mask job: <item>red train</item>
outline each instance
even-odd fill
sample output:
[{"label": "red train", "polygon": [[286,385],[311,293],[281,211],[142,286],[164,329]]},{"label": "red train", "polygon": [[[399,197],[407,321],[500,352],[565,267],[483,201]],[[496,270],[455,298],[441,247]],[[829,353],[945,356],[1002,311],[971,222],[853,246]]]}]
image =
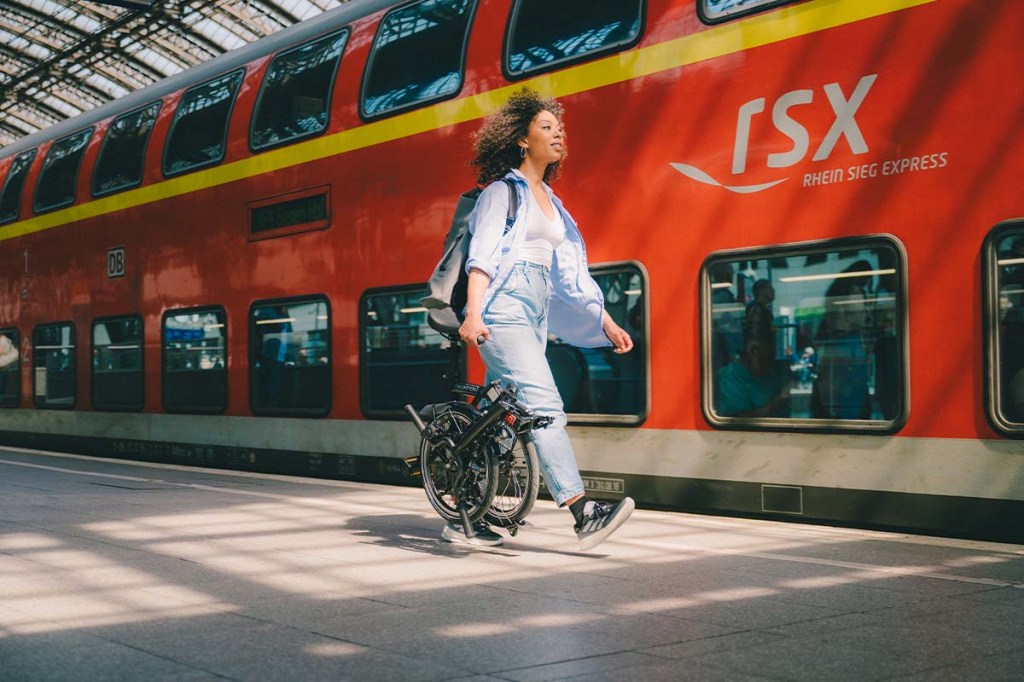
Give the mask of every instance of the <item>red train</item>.
[{"label": "red train", "polygon": [[[1011,0],[599,0],[580,6],[568,0],[420,0],[412,2],[354,2],[0,149],[0,404],[0,443],[138,459],[402,483],[401,459],[414,450],[415,435],[398,408],[440,398],[447,355],[417,302],[459,195],[473,184],[471,138],[482,117],[523,85],[563,101],[571,154],[557,190],[585,233],[590,261],[611,313],[637,340],[637,351],[621,357],[552,340],[548,354],[566,404],[587,486],[601,497],[629,494],[649,507],[1024,541],[1024,208],[1018,186],[1024,165],[1024,93],[1015,74],[1024,59],[1024,4]],[[468,370],[477,379],[483,370],[474,355]]]}]

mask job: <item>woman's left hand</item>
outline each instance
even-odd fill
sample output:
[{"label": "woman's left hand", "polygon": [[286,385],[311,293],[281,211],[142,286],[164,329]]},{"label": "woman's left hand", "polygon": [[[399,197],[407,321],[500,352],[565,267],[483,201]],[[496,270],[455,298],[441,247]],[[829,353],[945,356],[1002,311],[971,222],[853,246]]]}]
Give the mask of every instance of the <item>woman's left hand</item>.
[{"label": "woman's left hand", "polygon": [[612,320],[606,310],[603,315],[602,327],[605,334],[612,342],[614,346],[614,352],[620,354],[629,352],[633,347],[633,342],[629,334]]}]

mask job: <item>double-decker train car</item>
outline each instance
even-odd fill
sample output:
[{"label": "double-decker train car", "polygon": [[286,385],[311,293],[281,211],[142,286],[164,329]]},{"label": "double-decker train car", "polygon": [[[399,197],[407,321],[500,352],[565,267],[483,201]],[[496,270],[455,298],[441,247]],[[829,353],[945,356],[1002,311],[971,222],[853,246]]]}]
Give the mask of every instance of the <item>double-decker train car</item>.
[{"label": "double-decker train car", "polygon": [[[555,187],[587,237],[588,259],[612,316],[635,337],[636,350],[624,357],[551,339],[547,353],[566,407],[587,487],[597,497],[631,496],[646,507],[1024,541],[1024,202],[1019,187],[1024,168],[1023,3],[1013,0],[439,0],[355,1],[5,147],[0,157],[0,443],[133,459],[406,484],[400,460],[415,451],[417,436],[399,408],[443,399],[449,355],[418,302],[460,193],[473,186],[472,137],[484,117],[522,86],[563,101],[570,155]],[[470,378],[482,379],[483,368],[474,352],[465,361]]]}]

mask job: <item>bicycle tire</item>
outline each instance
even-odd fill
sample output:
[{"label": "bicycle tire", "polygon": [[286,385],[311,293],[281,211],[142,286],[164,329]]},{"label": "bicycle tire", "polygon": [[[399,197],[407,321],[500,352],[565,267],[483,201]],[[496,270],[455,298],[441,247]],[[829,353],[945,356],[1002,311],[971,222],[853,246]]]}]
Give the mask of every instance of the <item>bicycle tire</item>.
[{"label": "bicycle tire", "polygon": [[515,439],[513,449],[499,454],[497,490],[484,518],[490,524],[507,528],[516,527],[531,511],[538,496],[540,479],[539,464],[535,443],[528,434]]},{"label": "bicycle tire", "polygon": [[[446,467],[451,461],[451,456],[444,447],[432,447],[429,441],[422,439],[420,449],[420,464],[424,489],[431,505],[442,518],[450,522],[461,523],[461,517],[458,511],[458,499],[464,497],[467,515],[472,523],[481,519],[488,510],[498,485],[498,462],[486,448],[476,448],[465,458],[469,472],[463,480]],[[466,403],[454,402],[444,408],[431,422],[437,432],[456,441],[479,416],[479,412]]]}]

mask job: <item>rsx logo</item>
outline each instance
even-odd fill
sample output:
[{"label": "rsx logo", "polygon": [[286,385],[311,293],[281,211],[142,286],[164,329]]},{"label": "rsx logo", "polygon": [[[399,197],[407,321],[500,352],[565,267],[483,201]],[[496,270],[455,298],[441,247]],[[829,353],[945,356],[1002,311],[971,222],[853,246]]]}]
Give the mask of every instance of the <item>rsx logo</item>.
[{"label": "rsx logo", "polygon": [[[813,162],[824,161],[830,157],[841,138],[845,138],[853,154],[863,154],[870,151],[855,117],[878,75],[871,74],[861,78],[849,96],[845,94],[839,83],[828,83],[822,88],[835,116],[834,121],[812,155]],[[785,93],[774,102],[771,111],[772,123],[775,129],[793,142],[790,150],[768,154],[766,164],[768,168],[787,168],[803,161],[809,152],[811,139],[808,129],[791,114],[791,109],[814,102],[815,90],[800,89]],[[740,105],[738,112],[731,168],[733,175],[739,175],[747,170],[750,142],[751,122],[766,111],[767,99],[758,98]],[[740,193],[750,193],[760,191],[784,182],[787,178],[754,185],[724,185],[699,168],[688,164],[672,163],[671,166],[691,179]]]},{"label": "rsx logo", "polygon": [[[849,99],[847,99],[838,83],[826,84],[823,89],[835,114],[835,120],[814,154],[812,161],[824,161],[830,156],[841,136],[845,136],[854,154],[863,154],[869,150],[855,119],[855,115],[876,79],[877,73],[861,78]],[[812,103],[815,91],[808,89],[787,92],[777,100],[772,109],[772,120],[775,128],[793,141],[793,148],[788,152],[768,154],[766,165],[770,168],[781,168],[795,165],[804,159],[809,148],[809,137],[807,129],[788,114],[791,107]],[[756,115],[765,111],[766,98],[759,98],[743,104],[739,109],[732,169],[733,174],[743,173],[746,165],[751,120]]]}]

